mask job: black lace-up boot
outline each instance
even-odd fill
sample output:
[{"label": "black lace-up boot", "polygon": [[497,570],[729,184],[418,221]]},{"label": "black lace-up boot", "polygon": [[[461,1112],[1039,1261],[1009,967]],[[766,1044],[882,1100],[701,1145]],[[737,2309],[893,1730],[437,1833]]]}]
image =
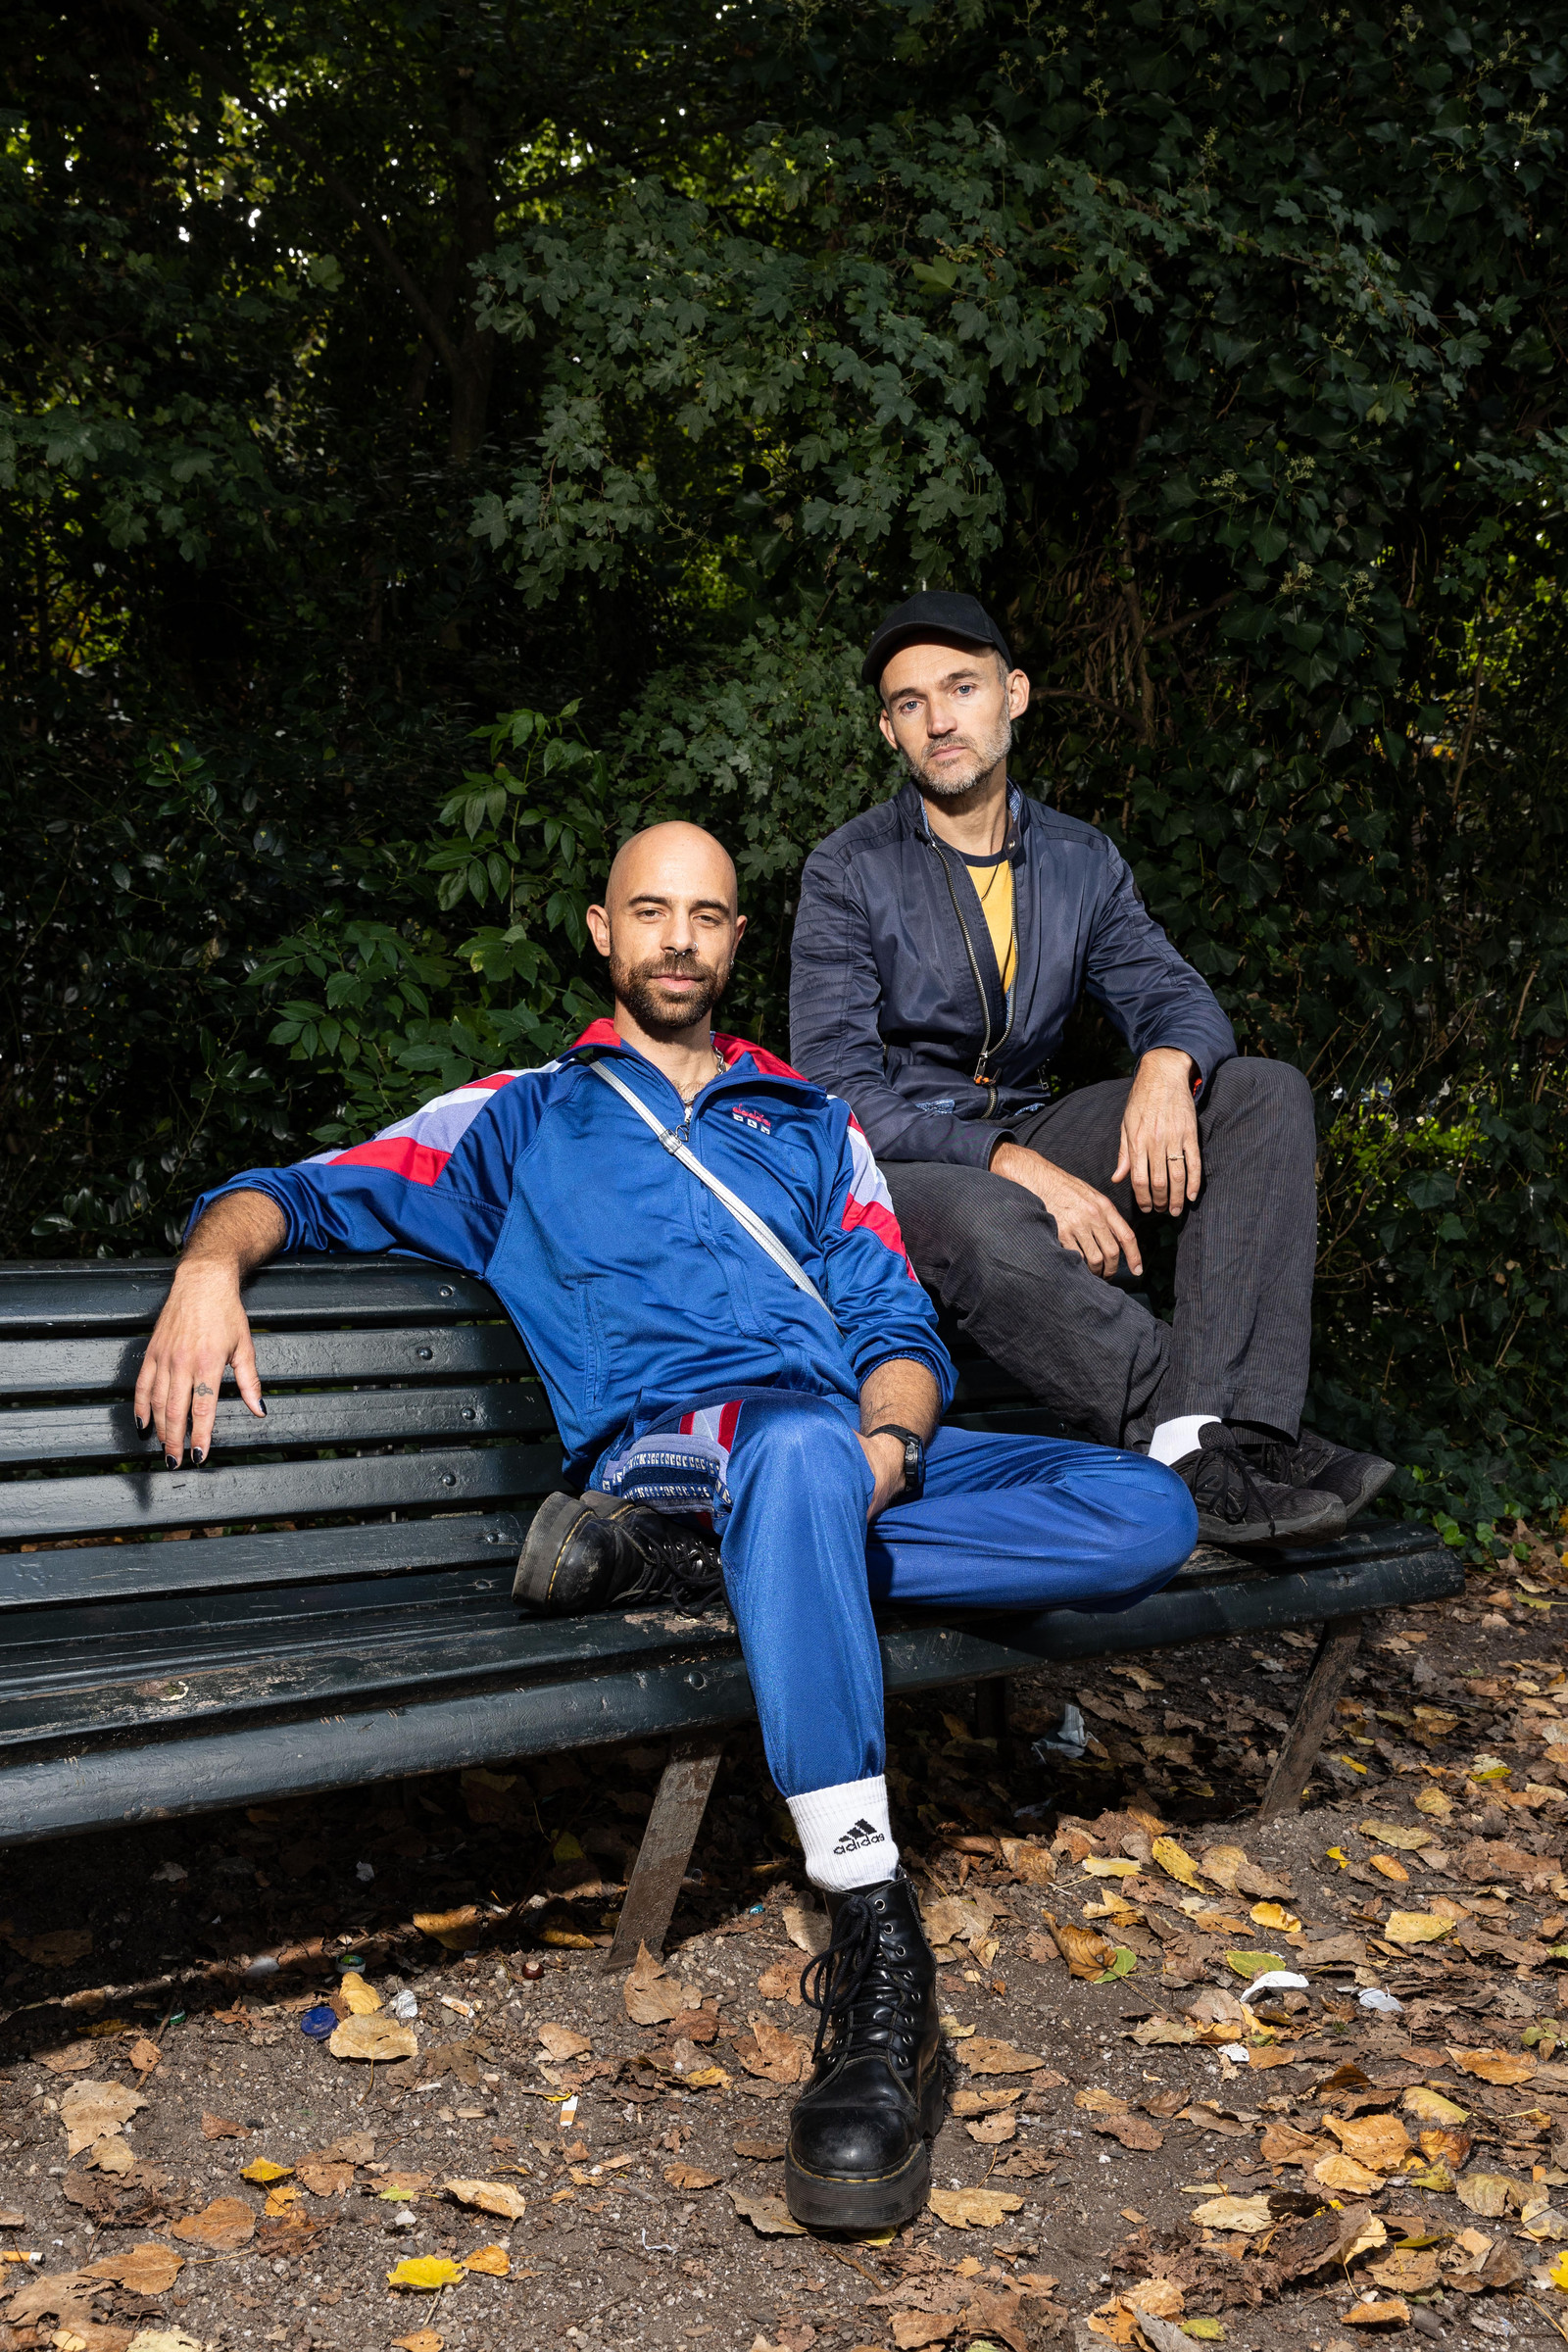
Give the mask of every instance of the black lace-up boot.
[{"label": "black lace-up boot", "polygon": [[694,1519],[668,1514],[591,1489],[579,1497],[563,1492],[549,1496],[535,1515],[518,1561],[513,1597],[540,1614],[565,1615],[667,1601],[686,1614],[696,1615],[724,1601],[718,1539]]},{"label": "black lace-up boot", "polygon": [[1198,1448],[1170,1466],[1186,1486],[1197,1503],[1200,1541],[1230,1547],[1332,1539],[1345,1533],[1346,1509],[1338,1494],[1306,1486],[1292,1486],[1274,1480],[1250,1458],[1235,1431],[1216,1420],[1200,1428]]},{"label": "black lace-up boot", "polygon": [[913,1887],[901,1870],[893,1879],[845,1894],[827,1894],[833,1938],[803,1974],[803,1994],[819,2013],[812,2079],[793,2110],[786,2160],[786,2196],[791,2215],[810,2229],[856,2230],[898,2226],[918,2214],[925,2202],[931,2174],[927,2141],[942,2124],[945,2065],[935,1989],[936,1964],[923,1931]]},{"label": "black lace-up boot", "polygon": [[1396,1465],[1387,1459],[1346,1448],[1303,1427],[1295,1442],[1268,1432],[1241,1428],[1234,1432],[1240,1448],[1257,1475],[1267,1481],[1294,1488],[1309,1488],[1338,1496],[1348,1521],[1368,1505],[1395,1474]]}]

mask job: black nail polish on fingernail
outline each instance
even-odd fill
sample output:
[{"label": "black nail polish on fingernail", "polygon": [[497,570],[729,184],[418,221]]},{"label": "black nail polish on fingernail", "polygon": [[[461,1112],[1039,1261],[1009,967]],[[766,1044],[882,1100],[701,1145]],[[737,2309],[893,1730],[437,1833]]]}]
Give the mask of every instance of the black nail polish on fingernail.
[{"label": "black nail polish on fingernail", "polygon": [[144,1438],[148,1435],[149,1423],[138,1417],[133,1415],[134,1425],[138,1436]]},{"label": "black nail polish on fingernail", "polygon": [[174,1454],[166,1450],[166,1466],[172,1471],[179,1468],[179,1458]]},{"label": "black nail polish on fingernail", "polygon": [[262,1415],[266,1417],[268,1413],[268,1408],[265,1398],[260,1400],[260,1407]]},{"label": "black nail polish on fingernail", "polygon": [[191,1458],[193,1464],[200,1465],[205,1460],[205,1449],[192,1447]]}]

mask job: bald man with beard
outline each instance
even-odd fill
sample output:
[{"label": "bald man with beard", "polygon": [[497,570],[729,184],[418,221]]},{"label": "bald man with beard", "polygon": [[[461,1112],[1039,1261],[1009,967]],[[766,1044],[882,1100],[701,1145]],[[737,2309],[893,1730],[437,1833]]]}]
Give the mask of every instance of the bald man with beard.
[{"label": "bald man with beard", "polygon": [[941,1427],[955,1381],[929,1300],[910,1271],[886,1188],[849,1109],[763,1050],[711,1026],[745,930],[729,855],[700,828],[664,823],[625,844],[588,925],[611,977],[613,1008],[552,1063],[472,1080],[365,1142],[283,1169],[250,1170],[202,1200],[136,1385],[136,1420],[174,1467],[207,1458],[225,1367],[253,1414],[265,1411],[242,1296],[244,1277],[278,1250],[416,1251],[484,1278],[514,1320],[549,1392],[564,1446],[567,1486],[535,1515],[514,1588],[522,1606],[554,1615],[662,1602],[693,1610],[726,1599],[736,1619],[772,1773],[832,1916],[833,1937],[805,1987],[820,2016],[814,2072],[792,2116],[785,2180],[792,2212],[809,2228],[856,2230],[900,2225],[923,2207],[944,2090],[934,1965],[889,1820],[876,1601],[968,1607],[1122,1606],[1164,1584],[1192,1548],[1197,1514],[1173,1473],[1133,1453]]}]

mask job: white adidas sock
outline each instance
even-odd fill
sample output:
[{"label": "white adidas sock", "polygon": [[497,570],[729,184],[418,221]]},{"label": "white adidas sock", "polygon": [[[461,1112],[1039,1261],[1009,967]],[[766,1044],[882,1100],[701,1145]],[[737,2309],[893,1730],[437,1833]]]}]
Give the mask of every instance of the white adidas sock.
[{"label": "white adidas sock", "polygon": [[1216,1412],[1206,1411],[1171,1419],[1156,1426],[1149,1445],[1149,1458],[1172,1467],[1198,1448],[1200,1429],[1222,1417]]},{"label": "white adidas sock", "polygon": [[856,1782],[829,1787],[785,1799],[804,1849],[808,1874],[814,1886],[825,1890],[846,1891],[891,1879],[898,1865],[899,1851],[891,1833],[885,1778],[880,1775]]}]

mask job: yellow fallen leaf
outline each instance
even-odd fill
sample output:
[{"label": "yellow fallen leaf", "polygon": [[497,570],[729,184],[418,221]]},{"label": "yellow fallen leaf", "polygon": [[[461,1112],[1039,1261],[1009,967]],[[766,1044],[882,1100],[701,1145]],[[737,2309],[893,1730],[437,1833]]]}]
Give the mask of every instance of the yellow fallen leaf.
[{"label": "yellow fallen leaf", "polygon": [[1253,1978],[1268,1972],[1285,1968],[1287,1963],[1276,1954],[1257,1950],[1231,1950],[1224,1954],[1225,1961],[1234,1973],[1250,1981]]},{"label": "yellow fallen leaf", "polygon": [[1478,1782],[1495,1782],[1511,1778],[1511,1767],[1502,1759],[1489,1755],[1477,1755],[1469,1769],[1469,1778]]},{"label": "yellow fallen leaf", "polygon": [[1471,2171],[1456,2181],[1456,2192],[1459,2202],[1469,2210],[1489,2219],[1502,2218],[1510,2204],[1520,2208],[1529,2193],[1529,2183],[1520,2181],[1511,2177]]},{"label": "yellow fallen leaf", "polygon": [[1549,2275],[1552,2284],[1568,2294],[1568,2249],[1557,2256],[1549,2267]]},{"label": "yellow fallen leaf", "polygon": [[355,2014],[340,2022],[328,2039],[327,2048],[338,2059],[382,2062],[418,2055],[418,2042],[412,2027],[385,2014],[374,2015]]},{"label": "yellow fallen leaf", "polygon": [[1434,1913],[1395,1911],[1381,1930],[1385,1940],[1401,1945],[1413,1945],[1438,1940],[1451,1933],[1452,1922]]},{"label": "yellow fallen leaf", "polygon": [[1136,1861],[1120,1857],[1085,1857],[1081,1867],[1086,1874],[1098,1878],[1110,1878],[1135,1876],[1141,1866]]},{"label": "yellow fallen leaf", "polygon": [[465,2274],[460,2265],[445,2257],[426,2257],[402,2259],[387,2276],[387,2283],[394,2287],[433,2291],[461,2281]]},{"label": "yellow fallen leaf", "polygon": [[1152,1857],[1170,1878],[1196,1891],[1200,1890],[1201,1885],[1194,1861],[1173,1838],[1162,1836],[1152,1840]]},{"label": "yellow fallen leaf", "polygon": [[1454,1810],[1454,1801],[1443,1790],[1435,1787],[1428,1787],[1420,1791],[1413,1800],[1416,1809],[1436,1819],[1446,1820]]},{"label": "yellow fallen leaf", "polygon": [[1402,1850],[1417,1850],[1434,1842],[1434,1833],[1426,1829],[1406,1826],[1369,1818],[1358,1825],[1361,1835],[1373,1841]]},{"label": "yellow fallen leaf", "polygon": [[479,1941],[483,1932],[483,1918],[474,1905],[465,1905],[449,1911],[437,1913],[414,1913],[412,1922],[420,1932],[438,1941],[445,1948],[458,1951],[468,1951]]},{"label": "yellow fallen leaf", "polygon": [[1342,1870],[1348,1867],[1348,1857],[1344,1850],[1337,1846],[1332,1846],[1326,1850],[1326,1858],[1333,1860]]},{"label": "yellow fallen leaf", "polygon": [[1406,2090],[1401,2101],[1404,2111],[1418,2118],[1422,2123],[1437,2126],[1454,2126],[1463,2124],[1467,2119],[1469,2111],[1426,2085],[1417,2084]]},{"label": "yellow fallen leaf", "polygon": [[1410,2311],[1405,2301],[1396,2295],[1379,2299],[1362,2298],[1341,2315],[1343,2325],[1355,2327],[1406,2328],[1409,2325]]},{"label": "yellow fallen leaf", "polygon": [[1390,1855],[1377,1854],[1370,1857],[1370,1867],[1384,1877],[1396,1883],[1408,1884],[1409,1872]]},{"label": "yellow fallen leaf", "polygon": [[395,2352],[444,2352],[444,2338],[432,2329],[417,2329],[403,2338],[392,2339]]},{"label": "yellow fallen leaf", "polygon": [[464,2270],[484,2275],[504,2278],[511,2274],[511,2261],[507,2250],[498,2244],[488,2244],[462,2258]]},{"label": "yellow fallen leaf", "polygon": [[1386,2177],[1341,2150],[1320,2158],[1310,2169],[1311,2175],[1323,2187],[1352,2195],[1375,2193],[1383,2187]]},{"label": "yellow fallen leaf", "polygon": [[339,1991],[353,2015],[370,2015],[382,2008],[381,1996],[368,1984],[363,1975],[357,1972],[348,1972],[340,1979]]},{"label": "yellow fallen leaf", "polygon": [[259,2158],[243,2169],[240,2177],[253,2184],[267,2186],[289,2178],[294,2170],[293,2166],[281,2166],[264,2158]]},{"label": "yellow fallen leaf", "polygon": [[1007,2216],[1022,2209],[1022,2197],[981,2187],[971,2187],[946,2191],[932,2188],[927,2199],[930,2207],[948,2227],[962,2230],[975,2226],[989,2229],[999,2227]]},{"label": "yellow fallen leaf", "polygon": [[265,2204],[265,2211],[268,2216],[274,2217],[285,2212],[289,2207],[298,2201],[302,2193],[298,2185],[292,2182],[270,2188]]},{"label": "yellow fallen leaf", "polygon": [[1277,1902],[1266,1901],[1251,1905],[1249,1916],[1254,1924],[1269,1930],[1284,1934],[1299,1933],[1301,1926],[1301,1920]]}]

